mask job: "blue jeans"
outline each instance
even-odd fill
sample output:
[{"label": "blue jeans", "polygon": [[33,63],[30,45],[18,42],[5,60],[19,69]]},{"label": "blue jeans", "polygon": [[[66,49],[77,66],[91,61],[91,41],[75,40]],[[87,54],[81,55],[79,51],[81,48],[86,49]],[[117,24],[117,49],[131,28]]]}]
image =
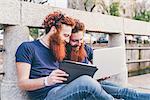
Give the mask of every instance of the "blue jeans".
[{"label": "blue jeans", "polygon": [[117,98],[121,98],[125,100],[150,100],[150,94],[148,93],[144,93],[138,92],[132,89],[127,88],[123,88],[123,87],[117,85],[110,82],[105,81],[101,81],[100,83],[102,87],[107,93],[112,95],[113,97]]},{"label": "blue jeans", "polygon": [[129,89],[120,87],[111,83],[107,82],[100,82],[100,83],[93,79],[89,76],[84,75],[76,79],[68,84],[63,84],[50,90],[47,95],[47,97],[43,100],[115,100],[115,98],[122,98],[126,100],[150,100],[150,94],[138,93],[136,91]]}]

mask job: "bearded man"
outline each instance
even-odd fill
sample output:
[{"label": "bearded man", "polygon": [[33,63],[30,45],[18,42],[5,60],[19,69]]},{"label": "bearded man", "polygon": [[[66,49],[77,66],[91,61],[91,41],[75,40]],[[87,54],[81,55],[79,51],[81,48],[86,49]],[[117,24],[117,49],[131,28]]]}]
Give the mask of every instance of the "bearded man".
[{"label": "bearded man", "polygon": [[92,48],[85,44],[84,45],[84,41],[83,39],[85,31],[85,27],[83,23],[78,20],[75,20],[75,26],[72,31],[72,34],[71,34],[69,43],[66,45],[67,50],[67,54],[65,59],[66,59],[78,62],[89,63],[89,62],[92,63],[93,56],[93,52]]}]

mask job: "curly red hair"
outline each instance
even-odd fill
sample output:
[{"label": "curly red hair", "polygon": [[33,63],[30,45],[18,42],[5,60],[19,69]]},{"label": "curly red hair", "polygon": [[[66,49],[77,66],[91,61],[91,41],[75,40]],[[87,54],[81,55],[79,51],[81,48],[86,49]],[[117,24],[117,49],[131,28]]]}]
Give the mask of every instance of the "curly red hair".
[{"label": "curly red hair", "polygon": [[46,35],[50,30],[53,25],[56,29],[57,30],[56,33],[52,34],[49,38],[49,47],[52,51],[56,60],[58,61],[62,61],[65,58],[66,54],[65,42],[61,39],[60,35],[61,29],[63,24],[73,27],[74,27],[75,24],[74,19],[73,19],[70,17],[66,16],[60,12],[56,11],[58,12],[49,13],[51,14],[47,15],[43,23],[43,25],[46,30]]},{"label": "curly red hair", "polygon": [[76,33],[80,31],[85,31],[85,27],[84,23],[83,23],[76,19],[74,19],[75,23],[75,25],[73,29],[72,28],[72,33]]},{"label": "curly red hair", "polygon": [[56,12],[51,13],[48,15],[46,17],[42,25],[43,25],[46,30],[46,35],[50,30],[53,25],[59,32],[61,29],[62,24],[68,25],[69,26],[74,27],[75,23],[74,19],[70,17],[66,16],[59,11],[54,11]]},{"label": "curly red hair", "polygon": [[[66,59],[68,59],[74,61],[81,62],[87,57],[87,53],[84,47],[84,43],[82,43],[80,47],[79,46],[79,50],[78,47],[71,47],[71,45],[68,45],[66,46],[68,50],[67,49],[67,54]],[[73,29],[72,30],[72,36],[74,34],[78,34],[79,31],[83,31],[83,35],[84,34],[85,28],[84,23],[80,22],[79,20],[75,19],[75,25]]]}]

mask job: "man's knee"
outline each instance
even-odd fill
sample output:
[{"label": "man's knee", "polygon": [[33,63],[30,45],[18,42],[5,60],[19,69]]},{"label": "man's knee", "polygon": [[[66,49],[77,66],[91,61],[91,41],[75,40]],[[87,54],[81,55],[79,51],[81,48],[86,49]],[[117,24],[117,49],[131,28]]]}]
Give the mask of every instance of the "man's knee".
[{"label": "man's knee", "polygon": [[83,75],[79,77],[75,80],[81,83],[82,83],[86,84],[84,83],[90,83],[96,80],[94,79],[90,76],[86,75]]},{"label": "man's knee", "polygon": [[101,87],[99,83],[94,79],[91,77],[87,75],[82,75],[84,76],[81,76],[78,78],[76,80],[79,86],[79,87],[83,87],[88,88],[86,87],[92,88],[96,88]]}]

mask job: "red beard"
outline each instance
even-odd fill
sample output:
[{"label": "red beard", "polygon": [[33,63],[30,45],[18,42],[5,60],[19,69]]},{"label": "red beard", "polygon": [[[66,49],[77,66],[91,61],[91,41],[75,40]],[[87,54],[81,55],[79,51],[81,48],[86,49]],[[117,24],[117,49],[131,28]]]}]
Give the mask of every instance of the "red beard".
[{"label": "red beard", "polygon": [[84,44],[82,44],[80,48],[76,47],[72,47],[70,55],[70,60],[74,61],[81,62],[85,59],[86,56],[87,58],[87,54],[84,48]]},{"label": "red beard", "polygon": [[50,48],[52,51],[55,57],[56,61],[62,61],[65,57],[66,53],[65,42],[63,41],[58,33],[56,33],[52,35],[49,40],[49,44]]}]

